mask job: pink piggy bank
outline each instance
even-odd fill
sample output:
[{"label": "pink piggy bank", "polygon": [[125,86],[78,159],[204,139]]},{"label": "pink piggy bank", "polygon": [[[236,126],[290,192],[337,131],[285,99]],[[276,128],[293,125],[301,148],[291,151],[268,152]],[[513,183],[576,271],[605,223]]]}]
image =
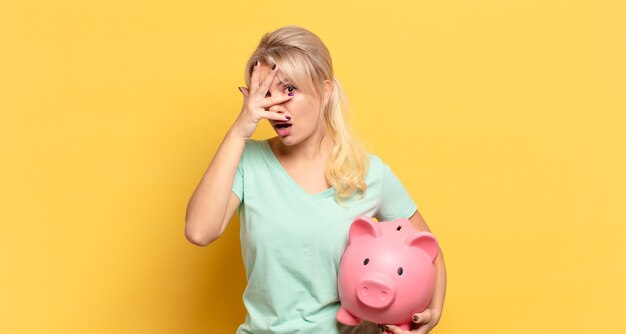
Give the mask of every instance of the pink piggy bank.
[{"label": "pink piggy bank", "polygon": [[413,314],[424,311],[432,298],[436,276],[434,262],[439,250],[437,241],[432,234],[418,231],[408,219],[399,219],[389,222],[376,222],[369,217],[361,216],[353,221],[349,231],[349,243],[341,259],[338,277],[338,289],[341,305],[336,316],[338,322],[355,327],[363,320],[381,324],[394,324],[405,330],[410,330]]}]

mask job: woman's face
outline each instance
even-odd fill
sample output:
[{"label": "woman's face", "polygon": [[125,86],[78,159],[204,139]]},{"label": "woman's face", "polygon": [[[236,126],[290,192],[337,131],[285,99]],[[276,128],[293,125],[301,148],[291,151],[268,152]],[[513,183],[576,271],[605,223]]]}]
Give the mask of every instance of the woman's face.
[{"label": "woman's face", "polygon": [[[320,142],[325,132],[326,124],[321,110],[322,102],[322,98],[314,92],[306,93],[289,83],[278,67],[278,72],[271,85],[266,96],[274,96],[292,94],[292,98],[283,103],[269,107],[269,111],[281,113],[292,118],[288,121],[284,122],[276,121],[270,121],[270,123],[283,143],[288,146],[299,144],[310,140],[314,142]],[[271,72],[271,65],[263,62],[260,65],[260,83]],[[324,94],[326,95],[331,91],[329,86]],[[329,81],[327,86],[331,85]]]}]

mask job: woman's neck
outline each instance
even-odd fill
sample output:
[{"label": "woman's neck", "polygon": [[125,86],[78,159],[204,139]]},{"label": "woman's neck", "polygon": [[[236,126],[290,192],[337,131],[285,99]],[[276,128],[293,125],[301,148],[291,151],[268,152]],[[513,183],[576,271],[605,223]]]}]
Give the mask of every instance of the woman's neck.
[{"label": "woman's neck", "polygon": [[332,148],[332,140],[329,135],[321,135],[316,138],[312,137],[298,144],[287,146],[277,137],[271,138],[270,143],[274,148],[276,153],[282,157],[290,160],[294,159],[306,162],[311,162],[316,161],[321,158],[325,159],[330,155]]}]

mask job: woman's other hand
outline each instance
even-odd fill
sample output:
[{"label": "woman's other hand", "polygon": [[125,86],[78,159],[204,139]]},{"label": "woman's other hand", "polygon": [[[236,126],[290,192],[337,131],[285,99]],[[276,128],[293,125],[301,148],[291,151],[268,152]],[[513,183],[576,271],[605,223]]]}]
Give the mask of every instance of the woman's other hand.
[{"label": "woman's other hand", "polygon": [[383,333],[404,334],[425,334],[430,332],[438,323],[440,319],[440,315],[437,315],[436,311],[427,308],[426,310],[420,313],[414,314],[412,319],[413,323],[416,328],[410,331],[404,330],[394,325],[382,325],[381,328]]}]

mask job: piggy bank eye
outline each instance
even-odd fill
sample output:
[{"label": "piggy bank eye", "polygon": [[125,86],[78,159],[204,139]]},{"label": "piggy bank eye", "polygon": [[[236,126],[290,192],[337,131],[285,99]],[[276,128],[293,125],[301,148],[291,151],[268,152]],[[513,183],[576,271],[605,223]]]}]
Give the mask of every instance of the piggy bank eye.
[{"label": "piggy bank eye", "polygon": [[369,262],[370,261],[369,258],[366,258],[363,263],[365,265],[367,265]]},{"label": "piggy bank eye", "polygon": [[401,267],[399,267],[397,271],[398,275],[400,275],[400,277],[403,273],[403,268]]}]

